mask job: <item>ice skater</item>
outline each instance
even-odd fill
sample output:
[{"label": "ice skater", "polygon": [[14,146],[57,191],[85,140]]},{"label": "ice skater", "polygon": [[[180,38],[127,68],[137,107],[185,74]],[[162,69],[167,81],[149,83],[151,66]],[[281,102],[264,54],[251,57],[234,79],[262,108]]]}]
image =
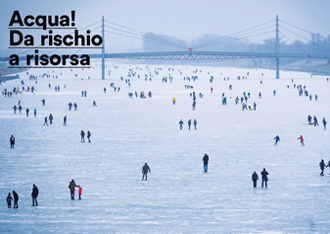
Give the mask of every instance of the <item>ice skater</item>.
[{"label": "ice skater", "polygon": [[15,137],[12,135],[10,138],[10,142],[11,148],[14,148],[15,144]]},{"label": "ice skater", "polygon": [[265,184],[266,189],[267,187],[267,183],[268,179],[267,175],[270,174],[266,171],[265,167],[261,173],[262,177],[262,189],[264,186],[264,182]]},{"label": "ice skater", "polygon": [[42,99],[41,102],[42,102],[42,106],[45,106],[45,99]]},{"label": "ice skater", "polygon": [[33,186],[33,187],[31,195],[32,197],[32,204],[33,202],[32,206],[36,206],[34,205],[38,206],[37,197],[39,193],[38,189],[34,183]]},{"label": "ice skater", "polygon": [[275,142],[274,145],[277,145],[277,142],[281,140],[280,139],[278,135],[274,137]]},{"label": "ice skater", "polygon": [[14,207],[12,208],[18,208],[18,202],[19,198],[18,194],[14,191],[13,190],[14,203]]},{"label": "ice skater", "polygon": [[174,106],[176,102],[176,101],[175,97],[173,97],[172,102]]},{"label": "ice skater", "polygon": [[323,159],[322,159],[320,163],[319,164],[321,171],[320,176],[324,176],[323,171],[324,173],[324,169],[326,166]]},{"label": "ice skater", "polygon": [[300,137],[296,138],[300,140],[301,146],[304,146],[305,145],[303,136],[301,134]]},{"label": "ice skater", "polygon": [[252,179],[254,188],[258,187],[257,186],[258,175],[255,170],[254,173],[252,175]]},{"label": "ice skater", "polygon": [[29,108],[27,108],[26,111],[26,117],[30,116],[29,115]]},{"label": "ice skater", "polygon": [[87,136],[88,142],[91,142],[90,138],[91,136],[91,134],[89,130],[87,132]]},{"label": "ice skater", "polygon": [[46,124],[48,126],[47,120],[48,122],[47,117],[47,115],[44,120],[44,125],[43,123],[44,127]]},{"label": "ice skater", "polygon": [[182,130],[183,123],[182,118],[179,123],[180,126],[180,130]]},{"label": "ice skater", "polygon": [[204,173],[207,173],[208,171],[208,164],[209,158],[208,154],[205,153],[204,158],[203,156],[203,161]]},{"label": "ice skater", "polygon": [[71,101],[68,105],[69,109],[68,107],[69,112],[72,108],[72,104]]},{"label": "ice skater", "polygon": [[70,189],[71,199],[72,200],[76,199],[74,198],[75,196],[75,187],[78,187],[73,179],[72,180],[69,184],[68,188]]},{"label": "ice skater", "polygon": [[8,207],[9,208],[11,208],[11,206],[13,199],[11,195],[11,193],[9,193],[6,199]]},{"label": "ice skater", "polygon": [[150,167],[149,167],[147,163],[146,162],[142,169],[142,173],[143,175],[142,180],[144,180],[144,176],[146,181],[147,179],[147,173],[150,172],[151,173]]},{"label": "ice skater", "polygon": [[94,99],[93,103],[93,107],[97,107],[96,101]]},{"label": "ice skater", "polygon": [[38,110],[34,109],[34,117],[38,116],[37,115],[37,111]]},{"label": "ice skater", "polygon": [[67,116],[64,116],[63,121],[63,125],[66,126],[67,124]]},{"label": "ice skater", "polygon": [[80,134],[81,136],[81,142],[85,142],[84,135],[85,137],[85,133],[82,129]]}]

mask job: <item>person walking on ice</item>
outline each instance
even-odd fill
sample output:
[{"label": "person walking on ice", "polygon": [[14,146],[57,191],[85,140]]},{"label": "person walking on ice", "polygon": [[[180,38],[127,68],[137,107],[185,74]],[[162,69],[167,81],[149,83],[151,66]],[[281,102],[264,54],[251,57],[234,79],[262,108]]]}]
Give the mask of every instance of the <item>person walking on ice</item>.
[{"label": "person walking on ice", "polygon": [[14,207],[12,208],[18,208],[18,202],[19,198],[18,194],[14,191],[13,190],[14,203]]},{"label": "person walking on ice", "polygon": [[270,174],[266,171],[265,167],[261,173],[262,177],[262,189],[264,186],[264,182],[265,184],[266,189],[267,187],[267,183],[268,179],[267,175]]},{"label": "person walking on ice", "polygon": [[315,115],[313,118],[314,124],[314,126],[319,126],[318,121]]},{"label": "person walking on ice", "polygon": [[329,176],[330,174],[330,161],[328,161],[328,165],[327,163],[326,167],[329,167]]},{"label": "person walking on ice", "polygon": [[47,119],[47,115],[44,120],[44,125],[43,123],[44,127],[46,124],[48,127]]},{"label": "person walking on ice", "polygon": [[326,126],[327,122],[326,123],[325,116],[322,120],[322,123],[324,127],[324,130],[326,130]]},{"label": "person walking on ice", "polygon": [[9,193],[6,199],[8,207],[9,208],[11,208],[11,206],[13,199],[11,195],[11,193]]},{"label": "person walking on ice", "polygon": [[91,135],[91,134],[89,130],[87,132],[87,137],[89,144],[91,141],[90,139]]},{"label": "person walking on ice", "polygon": [[53,116],[50,112],[49,118],[50,124],[52,124],[53,118]]},{"label": "person walking on ice", "polygon": [[194,119],[194,122],[193,122],[195,130],[197,130],[197,121],[198,120]]},{"label": "person walking on ice", "polygon": [[322,159],[320,163],[319,164],[321,171],[320,176],[324,176],[323,171],[324,173],[324,169],[326,166],[323,159]]},{"label": "person walking on ice", "polygon": [[38,206],[37,197],[39,193],[38,189],[34,183],[33,186],[33,187],[31,195],[32,197],[32,204],[33,202],[32,206],[36,206],[34,205]]},{"label": "person walking on ice", "polygon": [[189,119],[188,122],[188,128],[190,131],[191,123],[191,119]]},{"label": "person walking on ice", "polygon": [[12,135],[10,138],[11,149],[12,148],[14,148],[15,144],[15,137]]},{"label": "person walking on ice", "polygon": [[275,142],[274,145],[277,145],[277,142],[281,140],[280,139],[278,135],[274,137]]},{"label": "person walking on ice", "polygon": [[81,142],[85,142],[84,135],[85,137],[85,133],[82,129],[80,134],[81,136]]},{"label": "person walking on ice", "polygon": [[305,145],[303,136],[301,134],[300,137],[296,138],[300,140],[301,146],[304,146]]},{"label": "person walking on ice", "polygon": [[182,118],[179,123],[180,126],[180,130],[182,130],[183,123]]},{"label": "person walking on ice", "polygon": [[70,189],[71,199],[72,200],[76,199],[74,198],[75,196],[75,187],[78,187],[73,179],[72,180],[69,184],[68,188]]},{"label": "person walking on ice", "polygon": [[254,188],[258,187],[257,186],[258,175],[255,170],[254,173],[252,175],[252,179]]},{"label": "person walking on ice", "polygon": [[203,156],[203,161],[204,173],[207,173],[208,171],[208,164],[209,158],[208,154],[205,153],[204,158]]},{"label": "person walking on ice", "polygon": [[142,173],[143,175],[142,180],[144,180],[144,176],[146,181],[147,179],[147,173],[150,172],[151,173],[150,167],[149,167],[147,163],[146,162],[142,169]]}]

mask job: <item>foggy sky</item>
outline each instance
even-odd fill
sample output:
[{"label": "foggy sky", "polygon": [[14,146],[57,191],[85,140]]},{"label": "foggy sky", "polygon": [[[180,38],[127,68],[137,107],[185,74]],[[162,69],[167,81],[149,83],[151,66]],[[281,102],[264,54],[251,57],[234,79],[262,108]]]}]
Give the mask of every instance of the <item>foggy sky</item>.
[{"label": "foggy sky", "polygon": [[[194,38],[206,33],[222,35],[228,35],[275,19],[276,15],[282,20],[312,32],[319,32],[325,36],[330,35],[330,29],[328,25],[330,18],[328,11],[330,7],[330,0],[228,0],[205,0],[201,1],[193,0],[114,0],[73,1],[61,0],[54,1],[20,0],[12,1],[0,0],[0,50],[9,49],[9,33],[8,26],[14,10],[19,10],[22,17],[30,14],[35,16],[40,15],[70,15],[71,10],[76,10],[76,26],[80,28],[101,20],[102,14],[109,21],[143,32],[149,31],[177,37],[188,42]],[[131,48],[137,48],[141,47],[141,40],[126,38],[106,33],[106,47],[108,52],[115,51],[125,51]],[[293,39],[297,38],[287,33]],[[251,37],[251,41],[258,40]]]}]

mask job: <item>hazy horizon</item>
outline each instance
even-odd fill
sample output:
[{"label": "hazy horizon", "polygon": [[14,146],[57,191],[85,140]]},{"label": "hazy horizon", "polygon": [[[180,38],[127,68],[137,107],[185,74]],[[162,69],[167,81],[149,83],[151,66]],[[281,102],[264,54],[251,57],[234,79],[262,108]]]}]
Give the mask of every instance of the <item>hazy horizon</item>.
[{"label": "hazy horizon", "polygon": [[[227,1],[191,1],[185,0],[177,2],[172,0],[166,1],[154,1],[150,0],[134,1],[104,1],[100,0],[84,2],[76,1],[65,1],[61,0],[54,2],[28,1],[10,1],[0,0],[0,27],[1,37],[0,50],[6,50],[9,46],[9,31],[8,26],[14,10],[19,10],[22,17],[29,15],[70,15],[72,9],[76,11],[76,27],[81,28],[101,20],[102,16],[108,21],[142,32],[152,32],[178,38],[188,43],[205,34],[228,35],[265,23],[272,21],[274,33],[263,36],[248,38],[252,42],[260,42],[264,39],[275,37],[275,18],[278,14],[280,21],[284,21],[310,32],[320,33],[324,36],[330,35],[327,23],[330,17],[326,12],[330,5],[329,1],[321,0],[316,3],[310,0],[290,1],[281,0],[277,1],[250,0],[246,1],[239,0]],[[137,39],[125,37],[106,33],[106,48],[108,52],[117,51],[137,50],[141,48],[142,41]],[[297,39],[305,40],[287,32],[285,33],[293,40]],[[297,31],[302,36],[309,38],[308,34]],[[110,32],[121,34],[120,32],[107,28]],[[24,30],[25,33],[37,33],[31,30]],[[40,29],[38,33],[47,32]],[[61,34],[68,33],[60,30]],[[92,33],[96,33],[91,26]]]}]

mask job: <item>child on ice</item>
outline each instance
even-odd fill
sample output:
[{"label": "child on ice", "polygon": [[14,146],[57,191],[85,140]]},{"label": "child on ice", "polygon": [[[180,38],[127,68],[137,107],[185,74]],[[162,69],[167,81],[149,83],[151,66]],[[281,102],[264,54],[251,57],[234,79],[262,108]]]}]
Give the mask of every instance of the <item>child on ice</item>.
[{"label": "child on ice", "polygon": [[81,200],[82,189],[80,185],[78,185],[79,189],[78,192],[79,196],[79,200]]}]

